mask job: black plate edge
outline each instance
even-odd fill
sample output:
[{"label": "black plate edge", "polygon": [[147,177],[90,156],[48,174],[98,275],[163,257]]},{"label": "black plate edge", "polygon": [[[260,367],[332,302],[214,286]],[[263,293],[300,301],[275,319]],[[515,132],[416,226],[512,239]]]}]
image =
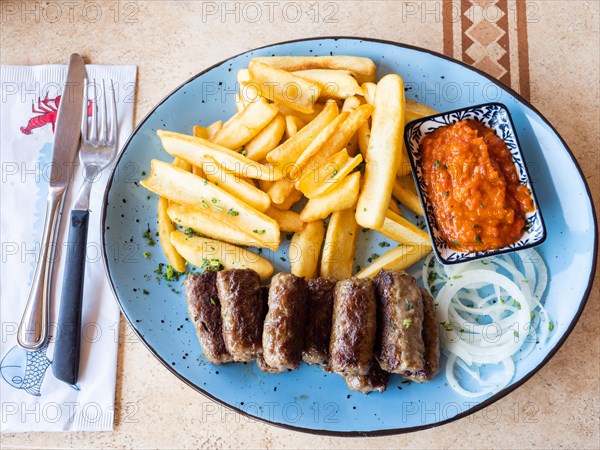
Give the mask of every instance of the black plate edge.
[{"label": "black plate edge", "polygon": [[[587,303],[594,282],[598,258],[598,223],[593,198],[585,176],[575,156],[563,138],[549,121],[523,97],[511,88],[482,71],[463,62],[434,51],[403,43],[373,38],[363,38],[351,36],[321,36],[283,41],[255,48],[230,57],[209,67],[190,78],[168,94],[139,122],[124,145],[111,171],[103,198],[101,225],[102,255],[106,274],[113,294],[121,311],[140,340],[157,359],[182,382],[219,404],[252,419],[289,430],[326,436],[345,437],[377,437],[408,433],[438,427],[455,421],[475,413],[503,398],[525,383],[544,367],[563,345],[575,327]],[[594,257],[587,286],[578,309],[564,335],[538,366],[517,382],[511,385],[474,407],[457,415],[443,421],[416,427],[390,429],[360,432],[320,430],[294,426],[271,421],[251,415],[216,398],[180,375],[163,359],[155,351],[145,339],[125,312],[118,298],[110,273],[107,261],[105,235],[106,212],[108,204],[108,194],[111,189],[116,168],[133,137],[158,107],[176,92],[198,77],[232,59],[254,51],[286,44],[315,40],[347,40],[371,42],[389,45],[426,53],[457,64],[477,73],[513,96],[540,117],[545,124],[555,133],[567,151],[582,179],[591,205],[592,217],[594,224]]]}]

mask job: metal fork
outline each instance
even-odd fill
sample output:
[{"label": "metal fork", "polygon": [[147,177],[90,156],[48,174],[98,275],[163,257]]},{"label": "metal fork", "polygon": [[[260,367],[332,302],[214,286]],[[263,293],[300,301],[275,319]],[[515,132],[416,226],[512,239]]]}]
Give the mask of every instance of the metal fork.
[{"label": "metal fork", "polygon": [[[92,102],[92,117],[88,120],[88,108],[86,104],[83,112],[81,136],[80,161],[83,165],[84,181],[77,196],[74,208],[71,212],[68,238],[67,255],[63,281],[53,365],[53,373],[58,379],[73,385],[77,382],[79,368],[82,310],[85,267],[89,214],[89,204],[90,194],[93,184],[100,174],[113,160],[116,154],[117,146],[118,124],[114,86],[111,80],[110,98],[106,90],[104,80],[102,80],[102,95],[100,116],[98,112],[98,105],[96,99]],[[97,83],[93,80],[94,92],[97,93]],[[110,122],[107,114],[110,109]],[[107,96],[109,105],[107,109]]]}]

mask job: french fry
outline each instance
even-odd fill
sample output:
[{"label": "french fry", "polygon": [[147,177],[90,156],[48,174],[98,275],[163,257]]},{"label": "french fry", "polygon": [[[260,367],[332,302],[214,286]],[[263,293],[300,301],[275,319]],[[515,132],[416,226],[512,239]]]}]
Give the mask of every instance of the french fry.
[{"label": "french fry", "polygon": [[237,82],[243,85],[247,85],[251,80],[250,74],[247,68],[243,68],[237,71]]},{"label": "french fry", "polygon": [[302,113],[294,110],[288,107],[283,104],[278,103],[274,103],[278,108],[280,112],[284,115],[293,115],[301,119],[304,123],[308,123],[315,119],[322,111],[327,103],[318,102],[314,104],[314,111],[311,113]]},{"label": "french fry", "polygon": [[214,143],[230,149],[236,149],[244,145],[259,133],[275,116],[279,110],[273,105],[268,103],[263,99],[250,104],[226,122],[223,126],[210,140]]},{"label": "french fry", "polygon": [[199,125],[195,125],[193,128],[193,136],[195,137],[199,137],[204,139],[208,139],[209,138],[208,129],[203,127]]},{"label": "french fry", "polygon": [[[159,160],[152,160],[150,173],[146,179],[140,181],[141,185],[147,189],[176,203],[186,204],[207,209],[215,216],[219,216],[222,220],[237,226],[255,234],[256,239],[268,248],[278,249],[280,238],[280,231],[277,222],[264,214],[256,210],[241,200],[205,179],[196,176]],[[237,215],[227,214],[230,210],[237,213]]]},{"label": "french fry", "polygon": [[358,137],[358,143],[360,151],[364,159],[366,156],[370,139],[370,127],[367,120],[360,127],[357,133]]},{"label": "french fry", "polygon": [[272,66],[260,62],[255,59],[250,62],[248,69],[252,82],[256,83],[261,95],[266,98],[284,104],[294,110],[306,113],[311,113],[314,109],[314,104],[320,96],[321,89],[318,83],[306,79]]},{"label": "french fry", "polygon": [[373,115],[370,140],[367,152],[364,182],[358,201],[356,215],[357,222],[364,228],[377,228],[382,227],[391,196],[396,174],[401,163],[405,108],[404,101],[404,83],[400,76],[392,74],[384,76],[377,86],[375,101],[375,111]]},{"label": "french fry", "polygon": [[349,158],[347,150],[343,149],[330,157],[322,164],[310,170],[306,171],[300,179],[296,182],[295,187],[305,195],[314,197],[318,187],[322,184],[330,182],[331,178],[346,162]]},{"label": "french fry", "polygon": [[190,228],[196,232],[208,237],[222,241],[240,245],[256,247],[264,247],[263,243],[253,236],[239,224],[235,224],[230,221],[223,220],[221,216],[212,214],[212,212],[202,207],[180,204],[171,202],[167,210],[168,217],[174,222],[184,228]]},{"label": "french fry", "polygon": [[242,111],[245,107],[245,105],[243,101],[242,100],[241,95],[236,93],[234,97],[234,99],[236,107],[236,112],[238,113]]},{"label": "french fry", "polygon": [[389,207],[388,209],[393,212],[401,216],[402,216],[402,212],[401,210],[394,199],[393,197],[392,199],[390,199]]},{"label": "french fry", "polygon": [[319,167],[319,173],[313,175],[313,179],[317,178],[317,182],[313,184],[311,183],[304,185],[304,191],[302,191],[298,185],[295,187],[303,192],[306,197],[310,199],[323,195],[335,189],[362,161],[362,155],[358,155],[353,158],[348,158],[336,167],[336,163],[330,164],[326,163]]},{"label": "french fry", "polygon": [[312,278],[317,277],[317,270],[323,241],[325,233],[325,228],[322,220],[318,220],[306,224],[303,230],[294,234],[291,240],[288,254],[291,268],[291,273],[299,277]]},{"label": "french fry", "polygon": [[287,196],[283,202],[278,204],[272,202],[272,207],[283,211],[288,210],[304,196],[299,190],[293,189],[291,193]]},{"label": "french fry", "polygon": [[208,136],[207,140],[211,138],[222,128],[222,124],[223,125],[221,120],[218,120],[213,123],[206,128],[206,129]]},{"label": "french fry", "polygon": [[406,123],[424,117],[437,114],[439,112],[425,105],[410,100],[406,100]]},{"label": "french fry", "polygon": [[170,265],[178,272],[186,272],[186,261],[177,251],[170,241],[170,233],[176,229],[175,225],[167,214],[167,210],[169,202],[165,197],[159,197],[157,210],[158,220],[158,226],[159,240],[163,251]]},{"label": "french fry", "polygon": [[273,204],[280,204],[284,202],[288,197],[295,189],[293,181],[284,178],[271,184],[267,192],[271,199]]},{"label": "french fry", "polygon": [[359,278],[373,278],[381,269],[401,270],[405,270],[429,254],[431,250],[430,246],[417,245],[411,244],[403,244],[388,251],[378,258],[371,264],[360,271],[355,276]]},{"label": "french fry", "polygon": [[411,168],[407,151],[405,144],[403,142],[402,148],[402,152],[401,163],[398,169],[397,176],[401,177],[410,174],[412,169]]},{"label": "french fry", "polygon": [[304,227],[305,223],[300,219],[300,215],[295,212],[287,210],[280,210],[271,206],[266,212],[267,215],[277,221],[282,232],[297,232],[301,231]]},{"label": "french fry", "polygon": [[196,166],[192,166],[192,173],[197,176],[202,177],[204,177],[204,174],[201,167]]},{"label": "french fry", "polygon": [[419,215],[424,216],[424,214],[418,195],[410,188],[403,184],[401,179],[397,178],[394,181],[392,193],[395,198],[401,203]]},{"label": "french fry", "polygon": [[417,187],[413,178],[412,175],[405,175],[407,176],[397,177],[398,182],[407,190],[411,192],[416,195],[418,195]]},{"label": "french fry", "polygon": [[329,146],[329,144],[339,129],[341,124],[345,121],[349,114],[346,112],[342,112],[324,128],[314,138],[298,158],[290,172],[290,177],[293,179],[297,178],[304,168],[307,162],[312,159],[316,155],[322,153],[322,149]]},{"label": "french fry", "polygon": [[254,58],[254,61],[259,61],[284,70],[293,71],[315,69],[324,69],[347,70],[353,73],[359,84],[366,82],[374,82],[376,74],[376,68],[374,62],[368,58],[352,56],[343,56],[286,56],[260,57]]},{"label": "french fry", "polygon": [[308,70],[293,71],[294,74],[315,82],[319,84],[321,88],[321,98],[344,99],[356,95],[363,95],[363,91],[350,71],[344,70],[320,69],[310,69]]},{"label": "french fry", "polygon": [[190,172],[192,171],[192,165],[188,162],[180,158],[176,157],[175,156],[173,163],[174,166],[180,168],[185,171]]},{"label": "french fry", "polygon": [[284,116],[279,112],[270,123],[245,145],[246,155],[248,158],[258,162],[263,160],[270,151],[277,147],[284,135],[286,125]]},{"label": "french fry", "polygon": [[355,212],[353,207],[342,211],[337,211],[332,214],[328,224],[325,240],[323,247],[320,269],[320,277],[331,277],[341,281],[352,276],[354,259],[359,228],[355,218]]},{"label": "french fry", "polygon": [[193,127],[193,136],[205,139],[209,139],[221,129],[222,125],[222,121],[219,120],[206,127],[207,128],[197,125]]},{"label": "french fry", "polygon": [[205,178],[212,182],[226,191],[232,194],[257,210],[263,212],[270,208],[271,200],[268,194],[259,189],[251,183],[243,179],[238,175],[223,169],[215,160],[205,162],[202,167]]},{"label": "french fry", "polygon": [[285,115],[285,122],[286,126],[285,135],[286,139],[289,139],[296,134],[302,128],[306,125],[301,119],[294,115]]},{"label": "french fry", "polygon": [[325,147],[319,152],[313,155],[304,165],[304,167],[315,167],[321,164],[330,157],[344,148],[346,148],[352,137],[358,130],[362,124],[368,120],[374,109],[373,105],[361,105],[349,114],[347,118],[340,125]]},{"label": "french fry", "polygon": [[263,282],[272,275],[274,268],[270,262],[256,254],[242,248],[237,247],[233,245],[215,240],[196,236],[188,237],[181,231],[176,230],[172,232],[170,238],[171,242],[180,254],[186,258],[189,263],[199,268],[204,269],[214,264],[220,264],[225,269],[251,269],[257,272]]},{"label": "french fry", "polygon": [[343,112],[351,112],[357,108],[361,105],[361,101],[358,97],[354,96],[350,96],[345,99],[341,110]]},{"label": "french fry", "polygon": [[350,208],[355,205],[359,193],[360,181],[360,172],[356,172],[346,177],[332,190],[320,196],[310,199],[300,214],[300,218],[305,222],[309,222],[320,219],[323,219],[333,212]]},{"label": "french fry", "polygon": [[391,239],[401,244],[416,244],[425,246],[429,245],[431,248],[431,242],[428,234],[405,219],[392,211],[388,210],[383,226],[376,231]]},{"label": "french fry", "polygon": [[339,108],[335,102],[329,101],[320,114],[314,120],[310,122],[292,137],[277,147],[267,155],[266,160],[272,163],[278,163],[283,165],[294,164],[303,152],[310,144],[316,135],[328,125],[339,113]]},{"label": "french fry", "polygon": [[375,94],[377,85],[375,83],[371,82],[366,82],[368,83],[363,83],[361,87],[363,91],[364,95],[365,101],[370,104],[374,104],[375,102]]},{"label": "french fry", "polygon": [[215,161],[225,169],[238,174],[244,177],[262,179],[272,181],[283,178],[282,172],[273,167],[261,164],[246,157],[237,152],[221,146],[204,139],[168,131],[158,130],[157,133],[160,138],[164,148],[169,154],[183,159],[195,166],[202,166],[202,163]]}]

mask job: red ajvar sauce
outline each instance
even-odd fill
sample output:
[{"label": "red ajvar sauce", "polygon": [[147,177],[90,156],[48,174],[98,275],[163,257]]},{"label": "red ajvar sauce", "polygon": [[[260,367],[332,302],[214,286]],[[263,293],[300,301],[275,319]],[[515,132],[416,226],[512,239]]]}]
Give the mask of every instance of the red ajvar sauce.
[{"label": "red ajvar sauce", "polygon": [[496,135],[494,130],[475,120],[463,120],[453,124],[439,128],[424,138],[421,144],[421,150],[426,188],[433,206],[438,226],[451,249],[463,251],[480,251],[500,248],[519,240],[524,231],[526,213],[534,209],[531,191],[521,184],[510,152],[503,140]]}]

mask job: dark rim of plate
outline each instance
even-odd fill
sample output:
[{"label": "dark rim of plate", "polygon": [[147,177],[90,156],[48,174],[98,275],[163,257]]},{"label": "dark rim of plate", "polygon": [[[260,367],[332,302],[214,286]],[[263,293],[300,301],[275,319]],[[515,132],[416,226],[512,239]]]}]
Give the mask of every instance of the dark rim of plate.
[{"label": "dark rim of plate", "polygon": [[[111,289],[119,305],[121,311],[139,338],[153,355],[170,371],[184,383],[219,404],[247,417],[289,430],[328,436],[349,437],[374,437],[408,433],[427,429],[450,423],[475,413],[498,401],[522,385],[546,365],[561,347],[573,330],[584,309],[593,285],[598,256],[598,227],[594,203],[585,177],[574,155],[562,137],[546,118],[522,96],[510,88],[484,72],[467,64],[434,51],[396,42],[372,38],[364,38],[348,36],[322,36],[283,41],[246,51],[215,64],[193,76],[167,95],[141,120],[125,143],[111,172],[104,195],[101,222],[102,253],[105,271],[110,283]],[[594,225],[594,255],[587,287],[574,317],[561,339],[548,353],[541,363],[528,373],[520,380],[508,386],[501,391],[470,409],[445,420],[420,426],[369,431],[339,431],[323,430],[292,426],[284,423],[275,422],[254,416],[219,399],[192,383],[173,369],[155,350],[145,339],[132,320],[128,317],[118,296],[108,267],[105,237],[108,195],[112,187],[114,175],[121,159],[133,138],[148,119],[170,97],[193,80],[232,59],[259,50],[286,44],[319,40],[326,41],[347,40],[361,42],[369,42],[394,46],[425,53],[461,66],[482,76],[514,97],[540,117],[545,124],[556,134],[571,158],[584,184],[591,208]]]},{"label": "dark rim of plate", "polygon": [[489,102],[431,115],[416,119],[406,124],[403,138],[407,149],[411,140],[408,136],[410,130],[433,118],[460,112],[474,110],[489,106],[498,106],[506,113],[515,139],[518,152],[522,160],[525,173],[531,189],[532,197],[536,206],[539,219],[543,230],[543,234],[540,240],[516,247],[506,247],[479,252],[461,252],[466,256],[462,259],[449,261],[442,256],[438,247],[433,239],[432,224],[436,219],[428,214],[427,203],[424,199],[417,174],[417,165],[414,159],[412,152],[408,151],[409,161],[412,171],[412,175],[416,185],[420,202],[425,214],[425,219],[428,225],[428,231],[434,245],[432,245],[436,258],[442,263],[446,265],[452,265],[500,255],[503,254],[524,250],[538,246],[544,243],[547,238],[547,231],[540,206],[539,205],[528,167],[522,151],[522,147],[519,140],[518,134],[508,107],[500,102]]}]

